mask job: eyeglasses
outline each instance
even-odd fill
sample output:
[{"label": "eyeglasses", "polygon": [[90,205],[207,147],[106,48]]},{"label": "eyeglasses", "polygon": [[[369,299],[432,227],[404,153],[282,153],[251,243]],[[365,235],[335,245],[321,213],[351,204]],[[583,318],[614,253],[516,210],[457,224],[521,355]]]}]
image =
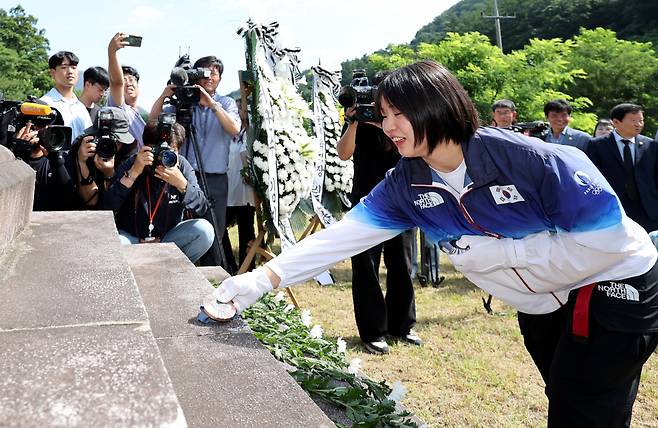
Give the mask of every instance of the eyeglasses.
[{"label": "eyeglasses", "polygon": [[98,89],[105,95],[107,95],[109,91],[110,90],[106,87],[105,87],[99,83],[94,83],[93,87],[94,86]]}]

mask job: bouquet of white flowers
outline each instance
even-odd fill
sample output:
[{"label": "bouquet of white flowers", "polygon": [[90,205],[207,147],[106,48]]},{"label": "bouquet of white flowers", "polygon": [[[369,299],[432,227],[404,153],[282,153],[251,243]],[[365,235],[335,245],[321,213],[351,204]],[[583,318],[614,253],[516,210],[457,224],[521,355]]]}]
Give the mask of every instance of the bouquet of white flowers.
[{"label": "bouquet of white flowers", "polygon": [[252,104],[256,106],[252,126],[255,135],[247,141],[254,141],[248,149],[251,156],[250,172],[257,192],[261,197],[270,214],[273,225],[278,231],[284,248],[296,241],[289,222],[290,216],[301,200],[309,195],[312,185],[314,167],[315,143],[304,127],[304,121],[311,118],[310,108],[298,93],[294,83],[297,67],[297,49],[281,49],[276,46],[276,40],[278,24],[274,23],[267,26],[258,25],[248,21],[247,26],[237,31],[245,37],[247,48],[247,66],[254,84]]}]

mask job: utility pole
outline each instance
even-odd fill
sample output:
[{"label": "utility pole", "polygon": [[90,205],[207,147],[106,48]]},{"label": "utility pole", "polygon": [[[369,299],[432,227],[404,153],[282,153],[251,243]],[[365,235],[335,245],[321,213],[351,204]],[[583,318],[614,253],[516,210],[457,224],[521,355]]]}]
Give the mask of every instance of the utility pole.
[{"label": "utility pole", "polygon": [[501,16],[499,13],[497,0],[493,0],[494,2],[494,15],[490,16],[484,15],[484,12],[481,12],[481,17],[487,19],[495,19],[496,37],[497,45],[502,53],[503,49],[502,42],[502,37],[500,23],[500,19],[516,19],[515,13],[514,15],[507,15]]}]

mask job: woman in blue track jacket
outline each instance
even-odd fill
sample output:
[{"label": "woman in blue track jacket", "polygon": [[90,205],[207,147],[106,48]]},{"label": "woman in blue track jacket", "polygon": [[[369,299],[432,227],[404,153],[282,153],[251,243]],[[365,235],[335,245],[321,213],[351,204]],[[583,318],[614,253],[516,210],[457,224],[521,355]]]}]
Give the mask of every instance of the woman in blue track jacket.
[{"label": "woman in blue track jacket", "polygon": [[550,144],[499,128],[479,128],[476,110],[464,89],[443,66],[426,60],[397,70],[379,85],[376,102],[383,119],[382,128],[404,157],[393,171],[340,222],[308,238],[253,272],[228,279],[213,293],[216,303],[232,303],[240,312],[272,288],[291,286],[314,276],[336,263],[417,225],[447,253],[455,267],[479,287],[516,308],[524,343],[545,381],[549,403],[548,426],[629,426],[642,367],[658,344],[658,255],[646,232],[626,216],[613,190],[593,164],[576,148]]}]

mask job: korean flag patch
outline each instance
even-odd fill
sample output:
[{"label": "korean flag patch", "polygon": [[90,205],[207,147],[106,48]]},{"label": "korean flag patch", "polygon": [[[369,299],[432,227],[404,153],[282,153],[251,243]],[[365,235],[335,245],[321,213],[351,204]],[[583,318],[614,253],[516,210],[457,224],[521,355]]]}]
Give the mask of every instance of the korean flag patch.
[{"label": "korean flag patch", "polygon": [[524,201],[524,199],[514,185],[498,185],[494,186],[490,186],[489,188],[495,201],[497,205],[515,203]]}]

